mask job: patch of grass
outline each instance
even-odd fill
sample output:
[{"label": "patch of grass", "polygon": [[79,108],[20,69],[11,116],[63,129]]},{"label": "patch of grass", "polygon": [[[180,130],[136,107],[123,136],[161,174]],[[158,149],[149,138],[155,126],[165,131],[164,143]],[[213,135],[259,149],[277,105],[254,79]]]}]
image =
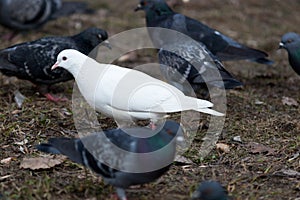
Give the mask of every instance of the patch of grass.
[{"label": "patch of grass", "polygon": [[[203,127],[198,131],[191,148],[184,154],[195,163],[189,166],[174,165],[168,173],[156,182],[128,191],[128,198],[133,200],[148,199],[172,199],[187,200],[200,181],[207,179],[216,179],[229,189],[229,193],[236,199],[250,200],[263,199],[294,199],[299,198],[300,182],[299,176],[290,176],[279,172],[283,170],[289,169],[300,172],[299,157],[292,159],[299,152],[300,140],[299,134],[300,130],[300,108],[283,105],[282,100],[284,96],[292,98],[300,102],[299,91],[299,78],[289,66],[286,52],[276,50],[282,34],[289,31],[295,31],[300,32],[295,25],[300,24],[300,18],[295,17],[300,9],[300,4],[298,0],[282,1],[266,0],[262,1],[250,0],[237,1],[229,0],[213,0],[209,1],[193,1],[178,8],[180,12],[197,19],[247,45],[267,51],[275,63],[274,67],[269,67],[247,62],[225,62],[225,68],[244,83],[244,88],[228,91],[227,95],[228,107],[224,133],[219,142],[230,145],[230,152],[226,154],[215,149],[205,158],[199,158],[199,150],[206,130],[205,125],[207,120],[203,118]],[[8,178],[0,181],[0,194],[9,199],[65,199],[69,200],[86,199],[112,199],[111,194],[115,192],[112,187],[104,184],[101,178],[77,165],[69,161],[48,170],[34,171],[19,169],[20,161],[25,157],[36,156],[41,154],[34,149],[34,145],[44,141],[51,137],[75,137],[76,130],[73,119],[71,105],[73,81],[52,86],[53,92],[67,97],[71,101],[55,104],[38,95],[34,86],[26,81],[16,81],[4,86],[8,77],[0,76],[0,160],[13,156],[13,161],[7,164],[0,164],[0,178],[7,175],[12,175]],[[93,26],[107,29],[110,35],[132,28],[145,26],[144,14],[132,12],[134,7],[138,4],[138,0],[134,1],[108,0],[96,1],[88,0],[92,7],[99,10],[93,15],[77,15],[48,23],[42,29],[17,36],[13,41],[1,41],[1,49],[17,43],[27,41],[50,35],[65,35],[74,34],[88,27]],[[148,51],[137,51],[137,60],[119,64],[128,67],[157,61],[156,53]],[[253,154],[246,145],[249,142],[256,142],[267,146],[275,150],[275,155],[268,155],[263,153]],[[17,88],[27,97],[21,109],[14,103],[13,93]],[[109,118],[98,116],[102,126],[106,129],[115,127],[115,123]],[[231,141],[234,136],[241,136],[242,144]],[[21,145],[14,144],[25,139],[29,140],[27,144]],[[1,27],[0,32],[4,34],[10,31]],[[180,119],[180,116],[173,115],[174,119]],[[256,100],[263,102],[260,106]],[[26,149],[21,153],[20,148]]]}]

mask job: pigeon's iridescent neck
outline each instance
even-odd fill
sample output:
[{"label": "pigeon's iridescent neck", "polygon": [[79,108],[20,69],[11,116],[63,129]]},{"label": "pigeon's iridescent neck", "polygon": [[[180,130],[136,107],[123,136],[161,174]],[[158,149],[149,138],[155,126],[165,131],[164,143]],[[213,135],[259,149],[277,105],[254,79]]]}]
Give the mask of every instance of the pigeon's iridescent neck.
[{"label": "pigeon's iridescent neck", "polygon": [[155,8],[147,8],[146,11],[146,16],[147,22],[154,21],[161,17],[162,16],[170,15],[174,14],[173,10],[172,9],[168,7],[168,5],[164,3],[165,4],[156,5]]}]

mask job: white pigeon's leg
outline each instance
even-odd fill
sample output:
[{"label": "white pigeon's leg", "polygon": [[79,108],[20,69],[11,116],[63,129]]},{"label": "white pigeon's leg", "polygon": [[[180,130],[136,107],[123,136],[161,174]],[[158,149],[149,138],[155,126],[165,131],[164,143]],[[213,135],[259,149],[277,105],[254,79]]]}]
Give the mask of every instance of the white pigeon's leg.
[{"label": "white pigeon's leg", "polygon": [[43,95],[49,100],[55,102],[59,102],[68,101],[68,99],[66,98],[62,98],[53,96],[51,93],[47,93]]},{"label": "white pigeon's leg", "polygon": [[125,190],[121,188],[116,188],[116,192],[120,200],[127,200],[126,193],[125,195]]},{"label": "white pigeon's leg", "polygon": [[164,119],[160,119],[152,118],[151,120],[150,118],[150,122],[148,126],[150,128],[153,130],[155,130],[157,128],[157,124],[162,124],[164,121]]}]

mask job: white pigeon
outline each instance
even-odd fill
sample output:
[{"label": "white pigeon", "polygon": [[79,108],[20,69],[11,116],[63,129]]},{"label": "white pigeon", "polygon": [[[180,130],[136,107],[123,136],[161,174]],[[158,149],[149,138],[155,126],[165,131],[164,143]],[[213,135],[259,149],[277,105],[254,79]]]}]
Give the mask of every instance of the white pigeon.
[{"label": "white pigeon", "polygon": [[60,52],[57,58],[57,62],[51,68],[61,67],[69,71],[74,77],[80,91],[85,99],[95,110],[104,114],[109,117],[113,117],[118,122],[130,122],[138,120],[150,120],[154,122],[167,117],[167,113],[171,113],[192,110],[217,116],[223,116],[223,114],[209,108],[214,105],[208,101],[187,96],[175,87],[139,71],[110,64],[102,64],[73,49],[68,49]]}]

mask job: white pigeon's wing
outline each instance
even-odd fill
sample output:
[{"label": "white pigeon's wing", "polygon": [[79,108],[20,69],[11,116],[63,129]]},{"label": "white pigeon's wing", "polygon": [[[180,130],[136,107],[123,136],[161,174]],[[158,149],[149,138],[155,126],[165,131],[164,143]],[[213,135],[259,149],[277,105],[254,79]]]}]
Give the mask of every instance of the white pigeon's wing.
[{"label": "white pigeon's wing", "polygon": [[157,113],[162,113],[177,112],[187,110],[196,110],[200,108],[205,108],[214,106],[213,104],[207,101],[186,96],[180,91],[176,88],[172,86],[161,81],[154,81],[148,82],[141,86],[136,90],[132,94],[129,99],[128,104],[130,111],[143,111]]}]

